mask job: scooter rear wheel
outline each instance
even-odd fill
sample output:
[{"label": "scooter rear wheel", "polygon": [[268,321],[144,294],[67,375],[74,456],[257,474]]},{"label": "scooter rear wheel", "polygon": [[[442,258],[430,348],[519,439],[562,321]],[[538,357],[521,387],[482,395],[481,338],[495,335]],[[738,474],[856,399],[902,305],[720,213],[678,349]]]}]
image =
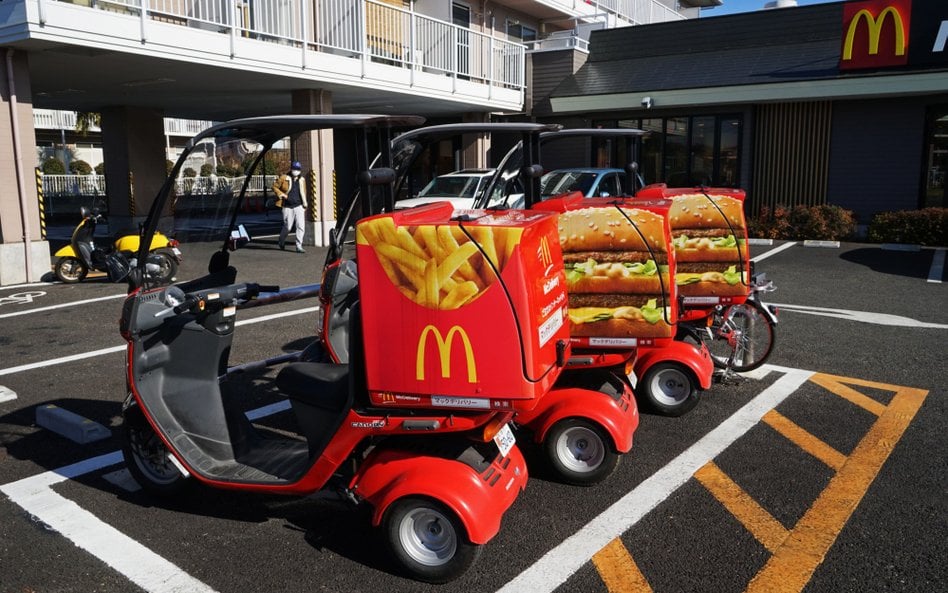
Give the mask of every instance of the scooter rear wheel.
[{"label": "scooter rear wheel", "polygon": [[453,512],[437,501],[420,497],[407,497],[397,501],[386,511],[383,527],[387,542],[395,561],[408,576],[421,581],[439,584],[453,580],[465,572],[480,554],[481,546],[470,542],[460,521]]},{"label": "scooter rear wheel", "polygon": [[543,443],[550,468],[558,480],[571,485],[588,486],[602,481],[612,474],[618,465],[619,455],[608,436],[599,425],[581,418],[567,418],[556,423],[548,432]]},{"label": "scooter rear wheel", "polygon": [[693,374],[681,364],[671,362],[657,363],[647,370],[642,379],[637,385],[635,391],[637,396],[644,400],[645,405],[654,412],[665,416],[676,417],[681,416],[695,407],[699,400],[697,381]]},{"label": "scooter rear wheel", "polygon": [[55,265],[54,272],[57,278],[64,283],[76,283],[82,281],[88,273],[88,269],[82,261],[74,257],[68,256],[60,258]]},{"label": "scooter rear wheel", "polygon": [[159,266],[159,270],[156,274],[156,280],[161,284],[167,284],[172,282],[177,274],[178,266],[177,262],[172,255],[164,251],[159,250],[154,252],[149,255],[149,259],[154,259],[155,263]]},{"label": "scooter rear wheel", "polygon": [[169,458],[170,452],[136,406],[125,411],[123,423],[123,435],[122,452],[127,468],[135,480],[147,491],[153,494],[166,497],[178,495],[193,482],[185,477]]}]

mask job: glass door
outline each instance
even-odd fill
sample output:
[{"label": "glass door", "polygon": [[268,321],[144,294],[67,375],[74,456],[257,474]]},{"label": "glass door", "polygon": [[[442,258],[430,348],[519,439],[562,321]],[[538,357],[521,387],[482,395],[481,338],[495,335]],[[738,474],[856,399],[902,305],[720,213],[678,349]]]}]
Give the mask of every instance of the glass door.
[{"label": "glass door", "polygon": [[948,202],[946,198],[946,170],[948,170],[948,106],[939,106],[929,110],[928,129],[926,144],[925,176],[923,183],[922,207],[945,207]]}]

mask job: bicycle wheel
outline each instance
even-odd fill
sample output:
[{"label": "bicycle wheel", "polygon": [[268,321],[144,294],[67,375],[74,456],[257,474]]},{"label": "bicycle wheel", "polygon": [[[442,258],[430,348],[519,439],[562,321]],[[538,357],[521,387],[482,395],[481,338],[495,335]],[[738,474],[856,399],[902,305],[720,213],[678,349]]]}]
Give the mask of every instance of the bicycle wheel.
[{"label": "bicycle wheel", "polygon": [[774,328],[768,316],[761,312],[757,303],[749,302],[744,304],[732,305],[720,313],[715,314],[709,331],[699,333],[708,348],[715,366],[719,368],[729,368],[738,372],[745,372],[758,368],[767,360],[773,348],[775,340]]}]

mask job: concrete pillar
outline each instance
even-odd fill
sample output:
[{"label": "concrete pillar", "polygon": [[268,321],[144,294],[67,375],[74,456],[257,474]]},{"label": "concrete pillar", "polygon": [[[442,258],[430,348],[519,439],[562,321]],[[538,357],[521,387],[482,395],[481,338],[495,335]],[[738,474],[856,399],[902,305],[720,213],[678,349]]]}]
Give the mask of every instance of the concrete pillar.
[{"label": "concrete pillar", "polygon": [[[491,143],[488,135],[484,134],[469,134],[464,136],[462,143],[462,164],[463,168],[487,168],[489,161],[488,157]],[[464,114],[462,119],[464,123],[487,123],[491,120],[489,113],[477,112],[469,112]]]},{"label": "concrete pillar", "polygon": [[[328,246],[329,231],[335,226],[336,220],[335,206],[336,202],[334,176],[334,147],[332,130],[302,133],[294,142],[292,148],[293,159],[301,162],[308,181],[310,202],[307,214],[307,230],[305,241],[308,245]],[[300,89],[292,92],[292,110],[294,114],[332,114],[332,95],[330,91],[318,89]]]},{"label": "concrete pillar", "polygon": [[163,113],[157,110],[134,107],[119,106],[104,108],[101,112],[102,139],[108,202],[110,230],[115,231],[135,227],[146,218],[149,210],[166,177],[166,161]]},{"label": "concrete pillar", "polygon": [[[37,165],[30,79],[27,54],[19,50],[9,55],[8,48],[0,48],[0,181],[0,273],[0,286],[39,280],[51,270],[49,244],[42,238],[34,169]],[[13,127],[14,117],[18,128],[18,139],[14,140]],[[12,90],[8,81],[12,70]],[[12,63],[12,68],[8,69],[8,63]]]}]

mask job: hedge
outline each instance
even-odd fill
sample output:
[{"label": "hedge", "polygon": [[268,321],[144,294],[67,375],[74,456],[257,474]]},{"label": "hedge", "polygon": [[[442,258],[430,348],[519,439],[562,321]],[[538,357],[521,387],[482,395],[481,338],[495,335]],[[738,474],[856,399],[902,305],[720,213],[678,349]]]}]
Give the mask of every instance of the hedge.
[{"label": "hedge", "polygon": [[941,208],[931,207],[926,209],[888,212],[879,213],[872,218],[868,230],[868,238],[871,242],[916,244],[926,246],[948,246],[948,208]]},{"label": "hedge", "polygon": [[791,208],[779,205],[774,208],[762,207],[759,215],[748,220],[749,235],[753,237],[783,240],[787,239],[800,240],[842,240],[852,237],[856,230],[856,220],[853,212],[834,205],[825,204],[814,206],[797,205]]}]

